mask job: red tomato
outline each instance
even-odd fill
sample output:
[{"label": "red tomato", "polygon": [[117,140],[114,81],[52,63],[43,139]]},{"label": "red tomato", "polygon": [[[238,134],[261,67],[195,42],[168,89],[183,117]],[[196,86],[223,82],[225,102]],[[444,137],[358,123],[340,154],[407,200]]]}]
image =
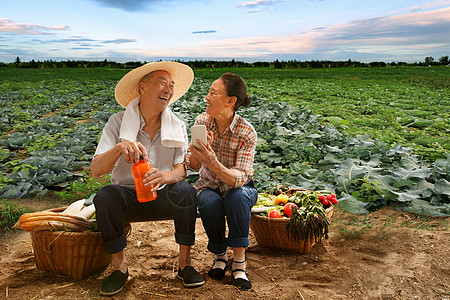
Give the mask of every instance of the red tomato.
[{"label": "red tomato", "polygon": [[331,196],[335,199],[336,199],[336,195],[334,194],[329,195]]},{"label": "red tomato", "polygon": [[293,207],[299,208],[298,207],[295,203],[287,203],[284,207],[283,212],[284,210],[284,214],[288,217],[290,217],[292,212]]},{"label": "red tomato", "polygon": [[322,202],[322,203],[324,207],[325,208],[326,208],[330,205],[329,201],[325,200]]},{"label": "red tomato", "polygon": [[269,212],[268,217],[271,218],[280,218],[282,217],[280,212],[277,210],[273,210]]},{"label": "red tomato", "polygon": [[326,201],[327,199],[330,203],[333,198],[333,196],[331,195],[327,195],[326,197]]},{"label": "red tomato", "polygon": [[324,195],[320,195],[318,198],[321,203],[326,199]]}]

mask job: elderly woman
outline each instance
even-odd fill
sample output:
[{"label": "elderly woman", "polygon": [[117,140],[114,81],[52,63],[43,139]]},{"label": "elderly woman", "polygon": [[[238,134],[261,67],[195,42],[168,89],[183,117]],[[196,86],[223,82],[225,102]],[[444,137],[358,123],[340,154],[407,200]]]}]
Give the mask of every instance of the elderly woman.
[{"label": "elderly woman", "polygon": [[[253,185],[253,165],[255,150],[257,142],[257,134],[252,125],[236,113],[240,106],[248,106],[251,102],[250,97],[247,93],[247,86],[240,76],[232,73],[225,73],[211,85],[209,92],[206,98],[207,102],[206,113],[200,114],[195,121],[195,125],[205,125],[208,133],[208,140],[206,146],[197,139],[200,149],[192,146],[192,141],[185,158],[186,165],[193,170],[199,170],[199,179],[194,186],[197,191],[200,215],[208,238],[208,250],[215,254],[214,262],[208,274],[212,279],[221,280],[224,276],[228,261],[227,246],[233,249],[232,275],[233,279],[233,285],[242,290],[250,290],[252,286],[247,274],[245,259],[245,249],[249,243],[250,212],[257,199],[257,191]],[[228,236],[226,236],[226,221],[228,225]]]}]

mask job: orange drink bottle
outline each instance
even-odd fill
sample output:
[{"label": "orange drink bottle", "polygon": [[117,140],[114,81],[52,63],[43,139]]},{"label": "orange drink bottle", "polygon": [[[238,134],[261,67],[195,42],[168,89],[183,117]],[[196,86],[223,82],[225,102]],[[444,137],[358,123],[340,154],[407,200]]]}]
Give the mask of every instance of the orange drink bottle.
[{"label": "orange drink bottle", "polygon": [[157,197],[157,191],[151,191],[153,186],[144,186],[143,180],[145,177],[145,175],[152,167],[150,162],[144,160],[142,155],[140,155],[140,161],[132,166],[132,172],[136,191],[138,202],[146,202],[155,200]]}]

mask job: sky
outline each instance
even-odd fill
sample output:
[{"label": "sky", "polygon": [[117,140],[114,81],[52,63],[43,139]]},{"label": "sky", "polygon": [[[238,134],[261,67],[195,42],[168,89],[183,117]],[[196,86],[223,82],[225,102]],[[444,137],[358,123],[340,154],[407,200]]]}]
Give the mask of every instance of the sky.
[{"label": "sky", "polygon": [[382,61],[421,62],[429,55],[437,61],[441,57],[450,55],[450,0],[423,1],[419,0],[254,0],[247,1],[203,0],[72,0],[68,1],[38,0],[0,0],[0,62],[13,62],[18,55],[21,61],[66,60],[111,60],[119,62],[169,60],[177,59],[184,60],[236,60],[249,62],[283,60],[354,60],[363,62]]}]

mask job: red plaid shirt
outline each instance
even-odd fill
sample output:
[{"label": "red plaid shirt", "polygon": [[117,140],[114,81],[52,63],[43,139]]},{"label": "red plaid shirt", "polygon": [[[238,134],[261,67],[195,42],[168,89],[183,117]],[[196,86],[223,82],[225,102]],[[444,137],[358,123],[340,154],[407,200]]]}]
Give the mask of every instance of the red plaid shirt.
[{"label": "red plaid shirt", "polygon": [[[236,174],[236,180],[234,186],[230,186],[224,183],[207,167],[202,165],[199,171],[199,180],[195,183],[194,187],[198,193],[207,188],[215,189],[219,188],[221,194],[224,195],[228,189],[241,187],[250,181],[253,177],[253,165],[255,152],[257,141],[257,134],[252,125],[239,115],[235,114],[233,120],[228,128],[220,135],[219,134],[215,119],[205,113],[201,113],[195,120],[195,125],[206,125],[206,129],[213,133],[212,147],[218,159],[225,167],[233,170]],[[185,157],[185,164],[192,170],[190,163],[190,146]]]}]

